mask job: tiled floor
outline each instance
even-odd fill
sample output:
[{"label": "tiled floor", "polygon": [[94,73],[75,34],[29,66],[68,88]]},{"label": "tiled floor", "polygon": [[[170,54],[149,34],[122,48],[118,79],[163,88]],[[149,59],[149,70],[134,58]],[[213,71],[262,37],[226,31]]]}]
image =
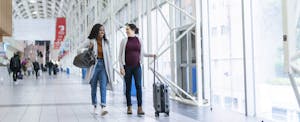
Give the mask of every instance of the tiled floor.
[{"label": "tiled floor", "polygon": [[[109,92],[107,97],[109,114],[103,117],[99,115],[91,115],[92,107],[90,104],[90,88],[89,84],[83,84],[79,76],[68,76],[64,73],[60,73],[56,76],[50,76],[46,73],[43,73],[41,77],[36,80],[34,76],[25,77],[16,84],[13,83],[5,68],[1,67],[0,70],[0,122],[87,122],[91,121],[112,122],[155,122],[159,121],[164,122],[257,122],[262,121],[257,119],[245,116],[241,114],[228,111],[224,111],[216,109],[212,111],[205,107],[197,107],[180,103],[171,100],[171,112],[169,117],[161,116],[157,119],[154,115],[154,112],[152,100],[152,92],[148,90],[144,90],[143,102],[144,110],[147,113],[142,117],[136,116],[136,106],[134,106],[134,115],[126,115],[126,104],[125,97],[122,93],[122,88],[114,92]],[[136,105],[136,99],[132,98],[134,105]]]}]

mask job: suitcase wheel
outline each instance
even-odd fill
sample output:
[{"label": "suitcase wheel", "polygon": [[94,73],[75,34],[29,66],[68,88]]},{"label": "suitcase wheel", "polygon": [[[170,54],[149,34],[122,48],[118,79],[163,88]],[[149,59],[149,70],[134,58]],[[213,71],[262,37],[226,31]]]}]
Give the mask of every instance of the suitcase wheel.
[{"label": "suitcase wheel", "polygon": [[167,111],[166,116],[169,116],[169,112],[168,113]]},{"label": "suitcase wheel", "polygon": [[159,112],[155,112],[155,117],[159,117]]}]

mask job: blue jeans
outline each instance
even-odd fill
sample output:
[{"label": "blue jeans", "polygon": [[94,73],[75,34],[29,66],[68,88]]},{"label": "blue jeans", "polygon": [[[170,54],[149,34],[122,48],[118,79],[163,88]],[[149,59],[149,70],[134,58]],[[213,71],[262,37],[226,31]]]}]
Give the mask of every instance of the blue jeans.
[{"label": "blue jeans", "polygon": [[99,81],[100,90],[101,102],[101,106],[106,106],[106,88],[108,79],[107,76],[105,68],[104,60],[102,59],[97,59],[97,64],[95,66],[94,73],[93,75],[90,84],[91,82],[91,91],[92,103],[95,107],[97,104],[97,99],[96,95],[97,91],[97,85]]},{"label": "blue jeans", "polygon": [[135,84],[137,95],[138,106],[142,106],[142,96],[141,79],[142,75],[141,73],[141,69],[140,65],[134,67],[124,66],[125,72],[125,77],[124,75],[126,86],[126,94],[127,106],[132,106],[131,99],[131,90],[132,80],[132,76],[134,76],[135,82]]},{"label": "blue jeans", "polygon": [[49,67],[48,70],[49,75],[51,75],[52,69],[52,67]]}]

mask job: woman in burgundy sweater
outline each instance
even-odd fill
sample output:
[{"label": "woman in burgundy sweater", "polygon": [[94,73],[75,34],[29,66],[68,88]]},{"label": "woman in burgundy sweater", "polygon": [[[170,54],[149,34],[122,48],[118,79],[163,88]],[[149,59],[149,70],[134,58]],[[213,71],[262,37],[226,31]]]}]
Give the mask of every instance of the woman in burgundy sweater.
[{"label": "woman in burgundy sweater", "polygon": [[126,33],[128,37],[128,38],[123,39],[120,46],[119,57],[120,72],[124,77],[126,85],[126,90],[127,110],[127,114],[132,114],[131,93],[130,95],[131,91],[132,75],[134,77],[137,94],[138,108],[137,114],[140,115],[144,115],[144,113],[142,107],[142,94],[141,81],[142,73],[140,64],[141,64],[143,57],[143,56],[148,57],[155,57],[155,55],[151,54],[145,54],[143,50],[143,45],[141,39],[136,36],[137,33],[138,35],[138,28],[133,24],[127,24],[126,27]]}]

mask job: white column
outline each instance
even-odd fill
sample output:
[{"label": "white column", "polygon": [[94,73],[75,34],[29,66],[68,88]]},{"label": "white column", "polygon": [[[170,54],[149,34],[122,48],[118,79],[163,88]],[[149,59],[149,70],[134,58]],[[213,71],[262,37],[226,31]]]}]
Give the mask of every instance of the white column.
[{"label": "white column", "polygon": [[202,66],[202,48],[201,48],[202,46],[201,39],[202,41],[201,34],[201,2],[200,0],[195,0],[196,16],[196,26],[195,30],[196,34],[196,60],[197,82],[197,95],[199,105],[200,103],[200,102],[204,96],[203,96],[202,92],[204,88],[202,84]]},{"label": "white column", "polygon": [[[143,34],[142,30],[143,32],[143,26],[142,21],[143,23],[142,16],[142,2],[144,1],[140,0],[136,0],[136,4],[135,4],[137,7],[138,12],[137,10],[138,14],[137,15],[138,20],[137,18],[137,25],[139,28],[140,37],[143,39],[142,32]],[[146,73],[142,72],[142,77],[143,75],[142,80],[142,86],[145,87],[145,74]],[[142,67],[143,69],[145,68],[143,67]]]},{"label": "white column", "polygon": [[282,24],[283,28],[282,29],[283,33],[283,37],[281,38],[283,38],[284,54],[284,70],[285,72],[289,72],[289,52],[288,37],[288,26],[287,21],[288,23],[287,8],[287,0],[282,0]]},{"label": "white column", "polygon": [[[174,81],[175,84],[177,84],[177,76],[176,74],[177,70],[176,66],[177,68],[176,59],[176,53],[175,55],[176,43],[175,45],[171,47],[170,52],[171,53],[170,56],[171,62],[170,60],[171,64],[171,81]],[[172,29],[175,28],[175,22],[176,24],[175,19],[176,21],[175,14],[175,8],[171,6],[169,6],[169,24]],[[176,41],[176,35],[174,30],[172,33],[171,31],[170,38],[170,44],[174,42],[175,39]],[[170,0],[170,2],[174,3],[174,0]]]},{"label": "white column", "polygon": [[207,101],[210,105],[212,101],[211,98],[211,69],[210,68],[211,64],[210,65],[211,61],[210,45],[209,23],[209,11],[208,0],[202,0],[201,4],[202,16],[201,15],[202,20],[201,24],[202,28],[202,42],[203,52],[206,52],[202,54],[203,56],[203,76],[204,84],[202,92],[203,90],[204,92],[204,98],[209,101]]},{"label": "white column", "polygon": [[[116,44],[115,46],[116,41],[115,36],[116,35],[115,31],[114,18],[114,14],[113,10],[114,0],[110,0],[109,7],[110,11],[109,9],[109,21],[108,21],[110,25],[110,33],[109,31],[110,35],[110,47],[113,48],[109,50],[113,51],[109,53],[111,53],[113,57],[111,57],[112,61],[110,62],[115,62],[116,60],[116,56],[114,56],[116,49],[115,51],[116,46],[115,48]],[[113,70],[113,81],[116,81],[116,75],[114,71],[114,68]]]},{"label": "white column", "polygon": [[[147,48],[147,53],[152,53],[152,40],[153,42],[152,35],[152,18],[151,18],[152,0],[147,0],[147,13],[146,11],[147,15],[147,42],[145,42],[144,40],[144,46],[147,43],[147,47],[144,47],[146,51]],[[149,82],[154,82],[149,80],[149,79],[153,79],[148,76],[152,76],[154,75],[149,75],[153,73],[148,70],[150,59],[151,58],[147,58],[147,60],[144,60],[144,64],[146,64],[142,67],[144,67],[144,74],[148,74],[143,76],[145,76],[145,78],[143,78],[148,80],[144,81],[144,84],[149,84]]]},{"label": "white column", "polygon": [[147,45],[148,43],[147,52],[149,52],[149,54],[152,50],[152,23],[151,18],[152,20],[151,14],[152,4],[152,0],[147,0]]},{"label": "white column", "polygon": [[246,100],[247,106],[246,104],[247,110],[247,112],[246,112],[248,116],[255,116],[256,112],[256,107],[255,87],[254,68],[254,49],[252,33],[253,33],[253,28],[252,7],[252,1],[250,0],[244,0],[244,8],[243,6],[244,12],[243,16],[244,20],[243,24],[244,36],[244,44],[248,46],[246,46],[244,47],[245,55],[244,54],[245,58],[245,70],[246,78],[245,76],[246,90],[247,90],[245,95],[247,96],[247,102]]}]

